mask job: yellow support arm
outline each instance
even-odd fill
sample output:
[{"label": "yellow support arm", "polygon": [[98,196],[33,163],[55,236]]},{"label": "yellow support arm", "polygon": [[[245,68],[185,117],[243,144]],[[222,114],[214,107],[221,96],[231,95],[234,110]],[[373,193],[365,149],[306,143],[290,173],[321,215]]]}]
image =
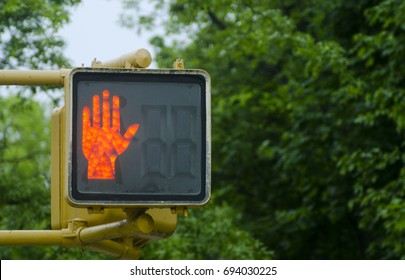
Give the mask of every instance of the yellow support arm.
[{"label": "yellow support arm", "polygon": [[[138,259],[140,255],[140,245],[151,239],[159,239],[164,237],[159,235],[163,232],[169,234],[175,230],[175,220],[170,220],[161,221],[162,211],[169,211],[169,209],[159,209],[158,213],[151,210],[150,214],[143,213],[132,219],[132,214],[130,210],[127,219],[120,221],[90,227],[86,227],[87,222],[80,219],[71,220],[67,228],[60,230],[4,230],[0,231],[0,246],[32,246],[36,245],[72,247],[75,246],[91,248],[92,250],[108,254],[114,257],[129,259]],[[154,218],[157,213],[159,215]],[[176,217],[172,216],[172,219]]]},{"label": "yellow support arm", "polygon": [[33,86],[37,85],[50,86],[63,86],[64,84],[65,78],[72,69],[61,69],[59,70],[0,70],[0,85],[28,85]]}]

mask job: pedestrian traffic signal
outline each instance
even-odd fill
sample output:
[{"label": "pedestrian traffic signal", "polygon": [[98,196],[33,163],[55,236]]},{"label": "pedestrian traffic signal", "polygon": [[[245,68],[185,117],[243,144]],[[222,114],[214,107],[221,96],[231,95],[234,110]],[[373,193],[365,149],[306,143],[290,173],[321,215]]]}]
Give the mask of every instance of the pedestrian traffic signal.
[{"label": "pedestrian traffic signal", "polygon": [[110,207],[199,205],[206,203],[210,195],[210,79],[208,74],[201,70],[178,70],[98,69],[76,68],[70,74],[66,95],[67,130],[69,139],[67,172],[68,200],[72,205],[85,207],[94,206]]}]

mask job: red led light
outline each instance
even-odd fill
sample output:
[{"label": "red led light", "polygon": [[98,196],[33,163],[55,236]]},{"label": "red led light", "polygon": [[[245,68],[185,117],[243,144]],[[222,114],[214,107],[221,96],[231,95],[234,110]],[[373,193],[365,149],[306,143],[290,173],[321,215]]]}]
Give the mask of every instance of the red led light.
[{"label": "red led light", "polygon": [[100,111],[100,98],[97,94],[93,96],[93,114],[92,119],[88,105],[84,106],[82,114],[83,127],[82,134],[82,147],[83,153],[88,161],[88,179],[115,179],[115,162],[118,156],[126,150],[131,140],[139,128],[139,124],[134,124],[129,127],[122,137],[120,130],[120,101],[118,96],[113,96],[112,101],[112,124],[111,121],[111,110],[108,90],[104,90],[102,94],[102,115]]}]

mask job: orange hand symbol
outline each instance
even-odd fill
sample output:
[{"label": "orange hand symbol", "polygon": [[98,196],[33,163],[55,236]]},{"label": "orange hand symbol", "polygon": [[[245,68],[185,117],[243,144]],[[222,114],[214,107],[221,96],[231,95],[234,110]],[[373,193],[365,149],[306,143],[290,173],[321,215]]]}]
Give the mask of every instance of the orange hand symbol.
[{"label": "orange hand symbol", "polygon": [[138,130],[139,124],[134,124],[129,127],[123,136],[120,134],[120,114],[119,110],[120,102],[118,96],[113,96],[112,103],[112,126],[111,123],[111,117],[109,97],[109,90],[104,90],[102,94],[103,99],[102,104],[102,124],[101,126],[100,105],[100,98],[97,94],[93,96],[93,112],[92,125],[90,121],[90,110],[88,106],[84,106],[82,116],[83,125],[82,136],[82,149],[85,156],[88,161],[88,179],[115,179],[115,162],[117,157],[126,150],[131,140]]}]

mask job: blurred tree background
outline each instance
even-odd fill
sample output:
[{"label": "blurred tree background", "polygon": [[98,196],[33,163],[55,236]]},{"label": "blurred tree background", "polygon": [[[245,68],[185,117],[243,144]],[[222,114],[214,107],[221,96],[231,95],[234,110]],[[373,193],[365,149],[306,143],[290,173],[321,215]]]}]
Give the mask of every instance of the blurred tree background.
[{"label": "blurred tree background", "polygon": [[[405,76],[405,2],[401,0],[282,0],[205,0],[149,0],[154,9],[145,12],[140,9],[140,0],[123,0],[122,25],[155,35],[151,41],[156,48],[159,67],[170,68],[175,58],[183,57],[187,68],[202,68],[210,73],[212,80],[212,177],[213,198],[207,207],[190,211],[190,218],[180,218],[175,234],[167,240],[148,243],[142,252],[145,259],[405,259]],[[38,89],[33,88],[0,97],[0,229],[50,228],[49,155],[49,119],[43,111],[50,110],[34,98]],[[78,0],[0,1],[0,69],[31,68],[57,68],[70,65],[62,53],[63,42],[55,33],[68,19],[68,7],[78,4]],[[0,258],[63,259],[104,257],[86,251],[31,247],[27,248],[0,248]]]},{"label": "blurred tree background", "polygon": [[[259,248],[272,252],[272,257],[279,259],[405,259],[405,190],[404,183],[405,137],[405,2],[401,0],[302,0],[226,0],[220,1],[174,0],[148,1],[155,6],[152,12],[143,12],[137,0],[123,0],[125,7],[121,24],[156,36],[151,40],[158,54],[156,60],[160,67],[171,67],[174,58],[183,57],[187,68],[203,68],[212,76],[212,99],[213,175],[212,184],[215,199],[208,208],[191,212],[194,218],[180,222],[174,237],[146,249],[148,257],[159,256],[162,244],[171,249],[162,256],[168,258],[177,257],[176,248],[181,248],[186,252],[199,252],[201,245],[206,252],[211,252],[219,240],[236,244],[234,233],[242,230],[239,240],[255,239]],[[233,257],[213,254],[200,257]],[[163,35],[157,32],[159,26],[165,26]],[[212,240],[206,236],[214,232],[216,237]],[[232,221],[232,226],[218,221]]]}]

